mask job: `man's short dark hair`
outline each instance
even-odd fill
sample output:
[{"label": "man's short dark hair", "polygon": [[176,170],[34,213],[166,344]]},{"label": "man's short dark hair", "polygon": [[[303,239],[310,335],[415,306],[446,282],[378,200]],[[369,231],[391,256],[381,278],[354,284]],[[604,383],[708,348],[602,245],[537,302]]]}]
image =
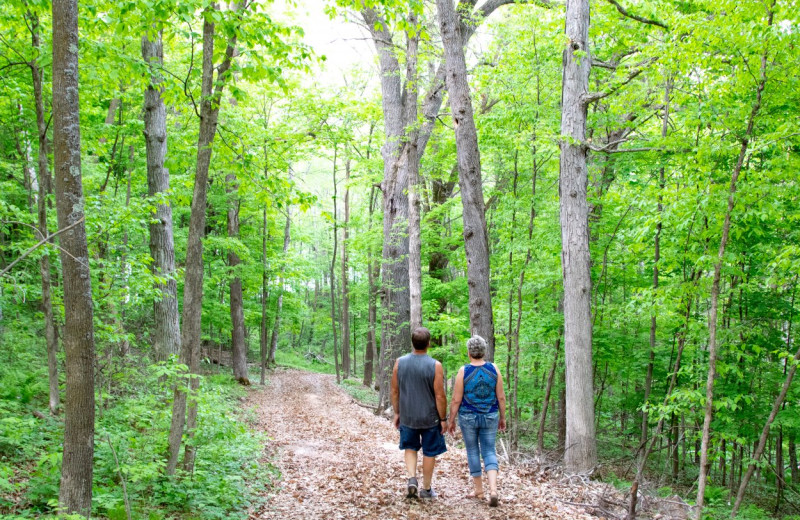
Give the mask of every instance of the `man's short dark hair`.
[{"label": "man's short dark hair", "polygon": [[427,328],[423,327],[418,327],[413,331],[412,336],[412,344],[416,350],[426,350],[429,346],[431,337],[431,333]]}]

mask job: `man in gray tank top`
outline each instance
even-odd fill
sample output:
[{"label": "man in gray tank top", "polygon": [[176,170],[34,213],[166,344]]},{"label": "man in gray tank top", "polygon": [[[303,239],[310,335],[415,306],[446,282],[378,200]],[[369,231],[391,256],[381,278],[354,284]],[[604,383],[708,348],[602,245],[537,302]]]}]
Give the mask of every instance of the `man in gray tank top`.
[{"label": "man in gray tank top", "polygon": [[[407,498],[432,498],[436,496],[431,485],[436,456],[447,451],[444,436],[447,426],[447,400],[444,388],[444,375],[442,365],[427,354],[431,336],[430,332],[424,326],[413,330],[412,338],[413,352],[397,359],[394,366],[391,387],[391,400],[394,411],[394,426],[400,430],[400,448],[404,453],[408,479],[407,488]],[[417,453],[421,448],[423,452],[423,485],[418,494],[417,467]]]}]

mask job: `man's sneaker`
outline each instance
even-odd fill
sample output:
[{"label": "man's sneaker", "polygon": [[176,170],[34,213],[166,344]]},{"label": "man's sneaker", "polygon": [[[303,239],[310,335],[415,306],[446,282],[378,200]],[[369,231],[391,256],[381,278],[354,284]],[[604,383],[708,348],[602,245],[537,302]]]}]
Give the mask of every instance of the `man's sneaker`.
[{"label": "man's sneaker", "polygon": [[407,491],[407,498],[418,498],[418,482],[416,477],[408,478]]},{"label": "man's sneaker", "polygon": [[419,494],[420,498],[424,499],[428,499],[435,498],[438,496],[435,491],[431,488],[429,489],[420,489]]}]

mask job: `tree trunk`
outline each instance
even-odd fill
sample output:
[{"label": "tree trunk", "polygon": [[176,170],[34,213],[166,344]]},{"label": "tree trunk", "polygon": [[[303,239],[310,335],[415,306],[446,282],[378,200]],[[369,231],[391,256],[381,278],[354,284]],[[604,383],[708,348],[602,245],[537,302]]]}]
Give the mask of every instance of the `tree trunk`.
[{"label": "tree trunk", "polygon": [[342,279],[341,283],[342,291],[342,312],[341,316],[342,330],[342,360],[343,378],[346,379],[350,377],[350,347],[351,343],[350,338],[350,321],[348,279],[349,275],[348,270],[348,255],[347,251],[348,241],[348,230],[350,213],[349,200],[350,158],[345,161],[345,184],[344,207],[344,216],[342,250]]},{"label": "tree trunk", "polygon": [[338,353],[338,331],[336,315],[336,298],[335,275],[336,259],[338,247],[337,206],[337,192],[336,173],[337,149],[335,146],[334,151],[332,175],[333,175],[333,211],[332,215],[333,225],[333,242],[332,255],[329,274],[331,305],[331,315],[333,338],[333,346],[335,365],[337,383],[341,381]]},{"label": "tree trunk", "polygon": [[[377,298],[378,298],[376,282],[380,274],[380,266],[375,257],[375,252],[373,247],[370,243],[368,254],[368,322],[367,341],[364,359],[364,367],[363,384],[367,387],[372,387],[373,378],[374,362],[377,352],[376,338]],[[371,236],[375,202],[375,186],[370,191],[369,219],[368,224],[368,234]]]},{"label": "tree trunk", "polygon": [[570,473],[590,473],[597,463],[593,398],[592,361],[591,283],[587,193],[588,175],[585,142],[587,109],[586,98],[591,60],[588,36],[590,10],[588,0],[568,0],[566,11],[566,45],[563,55],[560,179],[559,187],[564,302],[567,422],[565,453],[566,470]]},{"label": "tree trunk", "polygon": [[394,361],[408,346],[410,335],[409,325],[410,319],[409,274],[408,264],[409,240],[407,229],[409,204],[407,195],[408,173],[406,165],[401,165],[402,152],[401,143],[405,128],[400,68],[392,42],[392,36],[373,9],[362,9],[361,14],[370,32],[379,57],[385,139],[382,149],[384,164],[384,176],[381,186],[383,197],[382,306],[382,324],[380,358],[377,376],[379,391],[378,412],[383,411],[390,405],[389,392],[389,382]]},{"label": "tree trunk", "polygon": [[560,332],[554,347],[554,357],[548,377],[546,386],[545,395],[542,406],[537,437],[537,454],[542,455],[544,451],[544,438],[545,424],[547,413],[556,371],[558,366],[558,361],[561,339],[562,339]]},{"label": "tree trunk", "polygon": [[[51,180],[48,157],[47,123],[45,117],[45,112],[43,96],[43,72],[35,58],[29,64],[31,69],[37,126],[38,142],[38,186],[37,209],[39,240],[49,235],[47,212],[47,196],[50,192]],[[57,414],[60,400],[59,390],[57,357],[58,345],[57,331],[54,317],[52,301],[50,256],[46,253],[40,258],[40,269],[42,289],[42,309],[44,314],[45,332],[48,360],[49,398],[49,409],[51,414]],[[38,15],[28,11],[26,15],[31,33],[32,47],[41,53],[41,42],[40,27]]]},{"label": "tree trunk", "polygon": [[262,273],[261,288],[261,311],[260,334],[260,383],[262,386],[266,384],[266,371],[268,364],[267,329],[267,305],[268,301],[267,288],[267,226],[266,205],[262,211],[262,258],[261,269]]},{"label": "tree trunk", "polygon": [[60,235],[61,259],[63,274],[63,295],[65,318],[63,341],[66,355],[66,390],[63,453],[59,494],[59,509],[65,513],[89,516],[91,511],[93,472],[95,401],[94,386],[94,348],[92,292],[84,214],[84,198],[82,185],[80,137],[78,51],[78,11],[77,0],[54,0],[52,4],[53,41],[53,138],[57,213],[59,229],[71,228]]},{"label": "tree trunk", "polygon": [[451,0],[437,0],[437,8],[439,15],[446,69],[446,82],[455,132],[463,215],[463,232],[467,262],[470,322],[471,334],[481,335],[488,343],[485,359],[492,362],[494,355],[494,329],[490,283],[490,265],[489,250],[482,185],[480,156],[467,75],[462,38],[459,29],[460,22]]},{"label": "tree trunk", "polygon": [[[178,355],[181,350],[180,328],[177,289],[172,211],[169,202],[163,201],[156,204],[156,212],[149,225],[150,239],[150,250],[153,261],[152,270],[159,280],[156,286],[160,293],[154,304],[153,352],[156,361],[165,361],[169,356]],[[150,41],[147,35],[142,37],[142,56],[150,69],[150,82],[145,92],[144,111],[144,133],[146,146],[148,193],[150,197],[165,197],[170,188],[168,171],[164,166],[167,149],[166,112],[163,100],[161,83],[163,79],[160,69],[163,65],[163,54],[162,33],[158,32],[154,41]]]},{"label": "tree trunk", "polygon": [[418,135],[418,60],[419,30],[416,16],[411,14],[408,21],[412,31],[406,31],[407,46],[406,55],[406,80],[405,117],[407,128],[407,140],[405,151],[407,155],[406,162],[408,169],[408,189],[409,279],[410,311],[410,331],[422,326],[422,282],[421,257],[420,179],[419,174],[420,159],[417,147]]},{"label": "tree trunk", "polygon": [[[278,281],[276,311],[274,326],[272,331],[270,349],[267,364],[275,365],[275,357],[278,341],[278,337],[280,330],[281,316],[282,312],[284,279],[284,267],[282,266]],[[282,259],[286,259],[290,242],[291,220],[291,209],[288,205],[286,208],[286,220],[284,229],[283,252]],[[291,173],[290,175],[290,183],[291,181]]]},{"label": "tree trunk", "polygon": [[[710,309],[708,318],[709,338],[708,348],[709,354],[709,361],[706,385],[706,398],[701,443],[701,452],[696,505],[697,509],[697,519],[701,520],[703,508],[709,457],[710,429],[713,410],[713,389],[716,376],[717,344],[717,323],[720,288],[721,270],[730,229],[731,219],[738,179],[743,167],[748,148],[749,142],[753,135],[756,117],[761,107],[762,97],[767,78],[767,48],[761,56],[760,77],[756,91],[756,100],[752,107],[745,135],[742,139],[738,159],[733,171],[730,184],[727,207],[723,224],[717,260],[714,267],[714,275],[712,284]],[[773,17],[771,5],[768,9],[767,27],[772,26]],[[736,513],[741,498],[737,494],[737,502],[734,506],[732,516]],[[771,419],[765,426],[765,430],[768,434]],[[740,485],[740,493],[743,494],[744,490]],[[759,459],[760,454],[754,458]]]},{"label": "tree trunk", "polygon": [[[650,349],[645,384],[644,405],[647,406],[652,387],[655,354],[657,322],[655,305],[659,283],[660,240],[662,227],[661,216],[663,212],[663,192],[665,184],[665,169],[662,165],[659,171],[659,190],[657,210],[658,214],[658,219],[654,241],[653,291],[649,342]],[[670,91],[671,85],[668,79],[664,94],[664,112],[662,122],[662,138],[666,138],[669,127]],[[648,423],[649,415],[647,411],[643,411],[642,418],[640,441],[640,446],[646,445],[648,434]]]},{"label": "tree trunk", "polygon": [[[247,362],[247,348],[245,340],[242,281],[238,267],[242,261],[233,249],[228,250],[228,264],[231,270],[231,278],[229,283],[230,295],[230,310],[232,329],[231,333],[232,349],[232,360],[233,376],[235,380],[244,385],[249,385]],[[226,190],[230,197],[227,213],[227,232],[229,238],[238,238],[240,229],[239,217],[240,203],[238,196],[238,183],[235,173],[226,175]]]},{"label": "tree trunk", "polygon": [[[216,82],[214,77],[213,48],[215,27],[209,16],[204,16],[203,33],[202,82],[200,109],[200,128],[198,139],[195,180],[191,209],[187,246],[184,291],[183,327],[181,341],[186,352],[190,374],[197,374],[199,370],[203,285],[203,260],[202,239],[205,232],[208,176],[213,142],[216,131],[221,97],[228,75],[235,49],[236,35],[230,37],[222,63],[217,68]],[[173,408],[173,421],[170,433],[170,457],[167,468],[168,475],[174,473],[180,444],[183,422],[183,412],[186,407],[186,395],[182,392],[180,397],[176,395]],[[186,430],[191,437],[196,424],[197,411],[196,403],[191,402],[186,413]],[[194,447],[187,443],[183,466],[185,470],[192,471],[194,464]],[[194,376],[190,383],[190,391],[195,394],[199,386],[199,380]]]}]

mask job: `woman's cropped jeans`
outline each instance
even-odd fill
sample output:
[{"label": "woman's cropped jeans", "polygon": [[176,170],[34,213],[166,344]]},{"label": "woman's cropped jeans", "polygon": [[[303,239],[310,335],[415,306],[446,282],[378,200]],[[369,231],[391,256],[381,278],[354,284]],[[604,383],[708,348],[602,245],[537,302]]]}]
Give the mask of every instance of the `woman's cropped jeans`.
[{"label": "woman's cropped jeans", "polygon": [[481,457],[483,461],[485,471],[498,470],[498,465],[495,445],[499,419],[498,411],[484,414],[467,411],[460,411],[458,417],[467,453],[468,466],[472,477],[481,477]]}]

